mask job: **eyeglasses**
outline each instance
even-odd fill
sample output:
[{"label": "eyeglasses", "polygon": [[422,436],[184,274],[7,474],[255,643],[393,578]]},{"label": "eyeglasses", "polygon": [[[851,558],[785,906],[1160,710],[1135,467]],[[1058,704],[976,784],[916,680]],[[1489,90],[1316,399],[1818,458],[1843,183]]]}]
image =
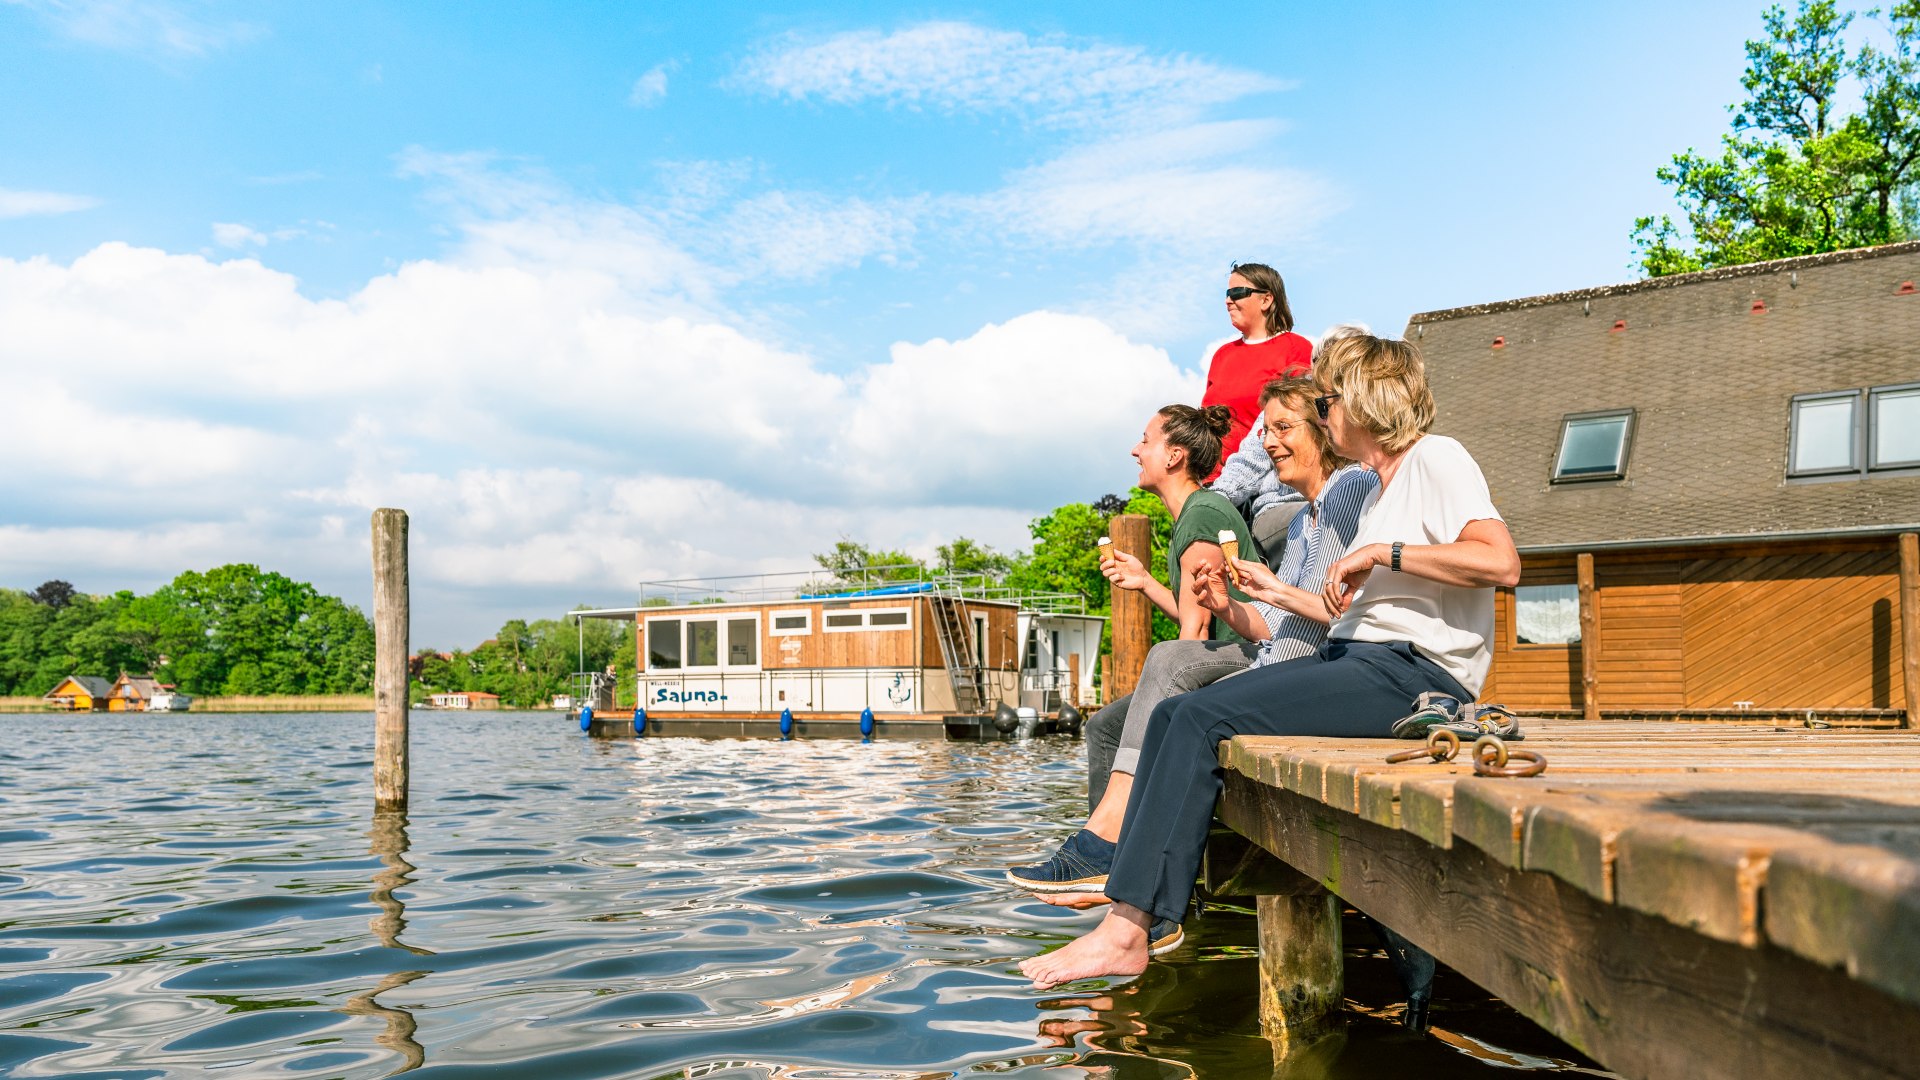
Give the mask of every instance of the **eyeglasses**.
[{"label": "eyeglasses", "polygon": [[1341,393],[1331,393],[1315,397],[1313,403],[1318,416],[1323,421],[1329,419],[1329,412],[1332,402],[1343,397]]},{"label": "eyeglasses", "polygon": [[1227,300],[1237,302],[1245,299],[1253,295],[1267,292],[1267,290],[1241,286],[1227,288],[1225,294]]}]

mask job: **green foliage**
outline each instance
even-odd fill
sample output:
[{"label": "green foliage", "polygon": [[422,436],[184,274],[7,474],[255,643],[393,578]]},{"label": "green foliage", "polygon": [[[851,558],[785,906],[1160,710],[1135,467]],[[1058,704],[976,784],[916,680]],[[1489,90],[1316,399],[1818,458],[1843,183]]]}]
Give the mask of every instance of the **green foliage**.
[{"label": "green foliage", "polygon": [[466,652],[439,653],[428,650],[417,655],[418,671],[410,696],[417,702],[436,692],[479,691],[499,695],[504,706],[530,708],[544,706],[554,695],[571,692],[571,676],[577,671],[613,671],[620,676],[623,695],[631,690],[637,659],[631,622],[584,618],[577,628],[573,619],[524,621],[515,619],[504,623],[497,636]]},{"label": "green foliage", "polygon": [[[1749,98],[1730,107],[1734,120],[1717,157],[1686,151],[1655,173],[1674,188],[1685,227],[1666,215],[1637,218],[1633,235],[1640,270],[1654,276],[1907,240],[1916,235],[1916,167],[1920,153],[1920,0],[1904,0],[1883,14],[1888,44],[1849,47],[1847,32],[1857,16],[1839,10],[1834,0],[1801,0],[1792,19],[1777,5],[1763,13],[1764,40],[1746,42],[1748,64],[1741,82]],[[1843,88],[1858,91],[1858,110],[1838,116]]]},{"label": "green foliage", "polygon": [[59,606],[34,599],[49,588],[44,585],[34,594],[0,589],[0,693],[39,696],[68,674],[92,674],[112,679],[121,673],[148,674],[196,695],[313,695],[369,692],[374,649],[371,623],[359,611],[309,585],[248,564],[233,564],[204,572],[186,572],[145,598],[125,591],[103,598],[70,593]]}]

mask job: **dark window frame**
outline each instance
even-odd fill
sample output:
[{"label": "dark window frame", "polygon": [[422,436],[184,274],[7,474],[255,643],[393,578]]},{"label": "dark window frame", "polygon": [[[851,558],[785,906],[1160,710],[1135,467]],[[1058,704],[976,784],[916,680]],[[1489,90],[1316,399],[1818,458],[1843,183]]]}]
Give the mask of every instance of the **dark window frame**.
[{"label": "dark window frame", "polygon": [[1876,472],[1920,468],[1920,458],[1888,462],[1879,462],[1877,439],[1880,425],[1878,405],[1882,394],[1905,394],[1920,392],[1920,381],[1871,387],[1866,392],[1866,421],[1860,426],[1865,429],[1863,433],[1864,448],[1863,463],[1867,472]]},{"label": "dark window frame", "polygon": [[[1787,478],[1830,477],[1856,477],[1864,474],[1867,446],[1866,392],[1859,388],[1796,394],[1789,401],[1789,434],[1786,465]],[[1801,431],[1801,406],[1807,402],[1850,400],[1854,406],[1851,439],[1852,462],[1846,466],[1800,470],[1796,468]]]},{"label": "dark window frame", "polygon": [[[1614,482],[1626,479],[1637,427],[1637,409],[1628,407],[1567,414],[1562,417],[1559,437],[1549,475],[1551,485],[1579,484],[1595,482]],[[1610,472],[1561,475],[1562,463],[1567,447],[1568,435],[1574,425],[1582,421],[1625,419],[1616,468]]]}]

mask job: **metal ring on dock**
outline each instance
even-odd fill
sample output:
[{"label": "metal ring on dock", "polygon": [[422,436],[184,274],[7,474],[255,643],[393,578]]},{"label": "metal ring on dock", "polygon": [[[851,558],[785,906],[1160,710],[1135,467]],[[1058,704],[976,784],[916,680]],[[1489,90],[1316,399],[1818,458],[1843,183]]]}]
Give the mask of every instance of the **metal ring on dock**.
[{"label": "metal ring on dock", "polygon": [[[1515,748],[1509,748],[1495,736],[1485,736],[1475,744],[1474,768],[1476,775],[1496,777],[1528,777],[1543,774],[1547,765],[1546,759],[1537,752]],[[1483,753],[1481,745],[1491,743]]]},{"label": "metal ring on dock", "polygon": [[1400,763],[1426,757],[1437,763],[1452,760],[1459,751],[1461,740],[1457,734],[1445,728],[1434,728],[1429,731],[1425,745],[1419,748],[1393,753],[1385,759],[1387,763]]}]

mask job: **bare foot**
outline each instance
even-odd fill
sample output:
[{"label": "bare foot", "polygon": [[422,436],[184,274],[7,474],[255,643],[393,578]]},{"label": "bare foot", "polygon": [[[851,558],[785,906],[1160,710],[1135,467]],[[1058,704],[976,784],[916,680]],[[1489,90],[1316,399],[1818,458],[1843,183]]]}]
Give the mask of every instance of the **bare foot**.
[{"label": "bare foot", "polygon": [[1083,909],[1111,903],[1110,899],[1103,893],[1033,893],[1034,897],[1052,905],[1078,909]]},{"label": "bare foot", "polygon": [[1149,945],[1145,926],[1136,924],[1128,915],[1144,918],[1144,913],[1127,905],[1118,905],[1089,933],[1056,951],[1027,959],[1020,966],[1021,972],[1029,977],[1035,989],[1043,989],[1086,978],[1136,975],[1144,972],[1149,961]]}]

